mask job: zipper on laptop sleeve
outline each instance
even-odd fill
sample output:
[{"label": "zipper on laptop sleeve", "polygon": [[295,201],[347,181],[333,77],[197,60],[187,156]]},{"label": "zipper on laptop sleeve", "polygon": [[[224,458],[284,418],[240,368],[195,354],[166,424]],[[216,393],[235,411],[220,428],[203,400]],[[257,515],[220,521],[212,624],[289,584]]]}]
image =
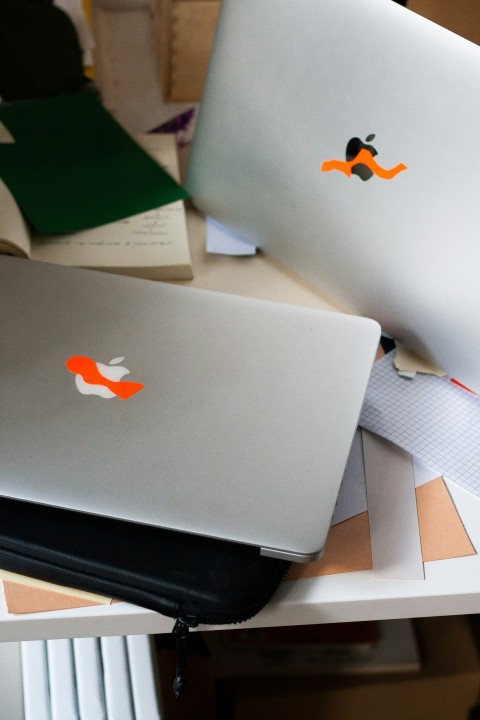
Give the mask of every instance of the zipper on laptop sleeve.
[{"label": "zipper on laptop sleeve", "polygon": [[187,648],[189,628],[198,626],[197,620],[193,618],[187,618],[177,617],[172,631],[176,639],[176,673],[173,686],[175,697],[179,698],[185,688],[186,682]]},{"label": "zipper on laptop sleeve", "polygon": [[222,614],[209,614],[209,617],[203,617],[185,614],[185,615],[180,614],[176,617],[172,633],[175,637],[176,641],[176,672],[173,687],[175,697],[179,698],[183,691],[186,685],[187,650],[189,630],[196,627],[201,623],[205,622],[209,624],[233,624],[245,622],[252,617],[263,607],[278,588],[285,577],[290,564],[285,562],[285,567],[283,573],[276,578],[276,582],[267,589],[264,596],[259,598],[257,602],[257,607],[253,607],[239,616],[232,618],[232,611]]}]

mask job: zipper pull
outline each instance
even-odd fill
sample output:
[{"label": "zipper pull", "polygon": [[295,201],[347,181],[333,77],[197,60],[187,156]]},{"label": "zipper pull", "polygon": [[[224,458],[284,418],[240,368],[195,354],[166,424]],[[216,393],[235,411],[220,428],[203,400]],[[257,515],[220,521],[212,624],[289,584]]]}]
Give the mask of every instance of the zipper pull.
[{"label": "zipper pull", "polygon": [[187,644],[189,629],[198,625],[198,621],[185,619],[178,616],[176,620],[172,631],[176,638],[176,651],[177,655],[176,668],[176,673],[173,686],[175,697],[179,698],[185,688],[186,682],[187,648]]}]

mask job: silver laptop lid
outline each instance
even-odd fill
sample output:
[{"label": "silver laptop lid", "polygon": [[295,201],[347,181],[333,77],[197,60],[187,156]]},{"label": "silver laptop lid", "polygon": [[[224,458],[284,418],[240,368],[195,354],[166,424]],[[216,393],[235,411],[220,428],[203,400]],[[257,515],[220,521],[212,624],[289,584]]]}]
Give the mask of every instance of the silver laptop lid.
[{"label": "silver laptop lid", "polygon": [[388,0],[224,0],[196,133],[186,185],[200,209],[234,228],[236,232],[322,288],[345,307],[378,320],[384,329],[471,387],[480,391],[480,283],[477,278],[480,259],[480,135],[477,128],[480,112],[480,48]]},{"label": "silver laptop lid", "polygon": [[151,282],[3,257],[0,261],[0,491],[2,495],[251,544],[273,554],[307,561],[323,548],[379,335],[378,324],[366,319]]}]

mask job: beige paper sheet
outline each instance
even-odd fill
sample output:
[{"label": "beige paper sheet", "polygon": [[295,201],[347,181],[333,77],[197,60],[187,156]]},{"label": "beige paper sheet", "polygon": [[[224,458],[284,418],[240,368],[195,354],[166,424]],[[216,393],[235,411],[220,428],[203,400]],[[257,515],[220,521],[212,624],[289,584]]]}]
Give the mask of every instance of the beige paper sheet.
[{"label": "beige paper sheet", "polygon": [[394,360],[394,364],[397,370],[401,372],[416,372],[435,375],[439,377],[443,377],[447,374],[442,370],[432,365],[416,354],[408,349],[400,343],[396,341],[396,352]]}]

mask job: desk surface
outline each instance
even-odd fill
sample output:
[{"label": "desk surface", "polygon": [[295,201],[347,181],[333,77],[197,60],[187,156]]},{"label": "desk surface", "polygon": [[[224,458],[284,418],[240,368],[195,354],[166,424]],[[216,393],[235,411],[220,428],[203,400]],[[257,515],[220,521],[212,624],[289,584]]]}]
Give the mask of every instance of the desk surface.
[{"label": "desk surface", "polygon": [[[425,581],[378,580],[371,570],[285,582],[267,607],[249,622],[241,625],[252,627],[430,616],[476,613],[480,611],[480,555],[425,563]],[[195,212],[189,211],[188,218],[195,280],[181,284],[324,309],[336,309],[329,301],[262,255],[245,258],[210,256],[204,251],[204,222]],[[173,623],[170,618],[123,603],[113,605],[13,616],[0,607],[0,641],[83,636],[171,632]],[[480,499],[448,481],[448,488],[475,549],[480,547]]]}]

